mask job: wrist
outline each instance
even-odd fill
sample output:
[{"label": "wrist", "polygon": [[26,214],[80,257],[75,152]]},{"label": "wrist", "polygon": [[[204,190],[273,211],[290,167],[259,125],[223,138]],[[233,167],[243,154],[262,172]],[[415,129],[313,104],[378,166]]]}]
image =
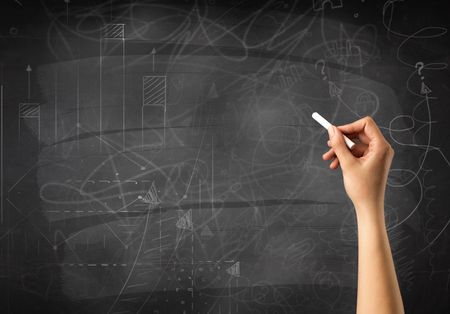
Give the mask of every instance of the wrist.
[{"label": "wrist", "polygon": [[381,226],[385,227],[384,214],[384,206],[380,204],[375,203],[373,204],[369,204],[355,205],[356,218],[358,225],[370,225]]}]

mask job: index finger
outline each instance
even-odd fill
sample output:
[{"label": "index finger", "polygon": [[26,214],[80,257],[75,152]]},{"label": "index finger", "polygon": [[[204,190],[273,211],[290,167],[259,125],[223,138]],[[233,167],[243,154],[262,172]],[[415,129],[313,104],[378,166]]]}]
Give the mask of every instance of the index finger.
[{"label": "index finger", "polygon": [[383,136],[381,132],[375,122],[371,117],[367,116],[354,122],[340,126],[337,127],[344,133],[362,133],[366,135],[370,140],[383,138]]}]

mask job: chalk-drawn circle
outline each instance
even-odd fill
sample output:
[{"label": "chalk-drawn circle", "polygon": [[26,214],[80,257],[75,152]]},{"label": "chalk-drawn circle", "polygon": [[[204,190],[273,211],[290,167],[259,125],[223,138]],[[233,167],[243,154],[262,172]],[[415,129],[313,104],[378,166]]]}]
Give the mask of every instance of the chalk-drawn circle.
[{"label": "chalk-drawn circle", "polygon": [[415,120],[409,115],[398,115],[391,120],[389,124],[389,130],[392,132],[400,132],[413,130],[415,126]]},{"label": "chalk-drawn circle", "polygon": [[220,274],[221,272],[219,263],[214,261],[209,262],[201,262],[195,266],[193,274],[194,284],[194,288],[199,289],[205,289],[210,287],[214,287],[215,285],[220,284]]},{"label": "chalk-drawn circle", "polygon": [[372,93],[367,91],[364,91],[358,95],[354,104],[356,113],[360,116],[374,115],[378,110],[379,106],[379,101],[375,94]]},{"label": "chalk-drawn circle", "polygon": [[403,187],[409,184],[416,178],[417,178],[417,174],[414,172],[408,169],[390,169],[388,174],[387,185],[391,187]]}]

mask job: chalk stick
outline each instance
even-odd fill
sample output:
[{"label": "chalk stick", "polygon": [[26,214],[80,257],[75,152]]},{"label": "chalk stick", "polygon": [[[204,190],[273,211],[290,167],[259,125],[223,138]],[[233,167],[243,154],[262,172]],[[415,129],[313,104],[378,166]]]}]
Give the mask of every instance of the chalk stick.
[{"label": "chalk stick", "polygon": [[[315,120],[326,129],[328,130],[328,129],[331,125],[328,121],[319,114],[316,112],[315,111],[312,115],[312,118]],[[344,135],[344,138],[345,142],[349,149],[351,149],[354,147],[355,143],[348,138],[348,137]]]}]

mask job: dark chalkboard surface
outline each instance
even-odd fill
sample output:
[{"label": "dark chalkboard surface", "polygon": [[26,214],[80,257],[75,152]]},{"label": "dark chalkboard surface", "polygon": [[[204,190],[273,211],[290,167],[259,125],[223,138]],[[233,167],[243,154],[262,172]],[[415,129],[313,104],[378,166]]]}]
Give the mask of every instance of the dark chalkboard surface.
[{"label": "dark chalkboard surface", "polygon": [[326,148],[327,133],[310,116],[315,110],[336,125],[372,115],[397,153],[389,175],[385,206],[386,222],[407,313],[448,313],[450,309],[450,219],[449,42],[448,2],[315,0],[301,1],[86,1],[44,1],[4,0],[0,5],[1,160],[0,271],[2,313],[355,313],[357,270],[357,239],[354,210],[343,188],[340,171],[331,171],[321,157]]}]

